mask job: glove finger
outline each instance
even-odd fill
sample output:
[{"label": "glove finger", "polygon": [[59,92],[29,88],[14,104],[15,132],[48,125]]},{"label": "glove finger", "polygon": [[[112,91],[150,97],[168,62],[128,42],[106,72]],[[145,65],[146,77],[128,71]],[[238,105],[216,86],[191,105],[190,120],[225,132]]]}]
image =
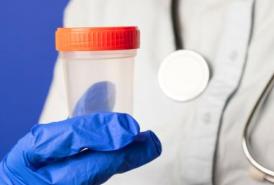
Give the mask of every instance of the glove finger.
[{"label": "glove finger", "polygon": [[90,113],[97,112],[112,112],[113,109],[115,104],[116,87],[115,86],[112,82],[107,81],[103,81],[94,84],[84,93],[78,101],[75,107],[73,112],[73,116],[86,115]]},{"label": "glove finger", "polygon": [[49,184],[69,184],[73,181],[73,184],[83,184],[98,185],[103,183],[115,174],[122,173],[133,169],[141,166],[153,160],[158,157],[161,153],[161,143],[153,132],[149,131],[148,132],[144,132],[137,136],[136,140],[132,143],[126,147],[120,150],[108,152],[92,152],[88,151],[72,157],[61,162],[56,163],[46,167],[42,168],[37,172],[43,179],[47,179]]},{"label": "glove finger", "polygon": [[78,117],[61,122],[44,125],[38,125],[33,128],[31,132],[33,136],[33,145],[27,152],[29,162],[35,167],[39,168],[39,167],[63,158],[74,155],[86,148],[93,151],[110,151],[117,150],[124,147],[133,141],[136,135],[138,135],[140,131],[139,125],[130,115],[118,113],[97,113],[88,116]]}]

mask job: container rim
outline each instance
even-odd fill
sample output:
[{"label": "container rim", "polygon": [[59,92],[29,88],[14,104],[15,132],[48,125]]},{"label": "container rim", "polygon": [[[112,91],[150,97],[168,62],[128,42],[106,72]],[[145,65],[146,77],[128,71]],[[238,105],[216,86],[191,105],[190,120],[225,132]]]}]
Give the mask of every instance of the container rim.
[{"label": "container rim", "polygon": [[62,59],[68,60],[75,59],[99,59],[124,58],[134,58],[137,54],[137,49],[132,49],[128,50],[115,50],[97,51],[71,51],[59,52],[59,57]]}]

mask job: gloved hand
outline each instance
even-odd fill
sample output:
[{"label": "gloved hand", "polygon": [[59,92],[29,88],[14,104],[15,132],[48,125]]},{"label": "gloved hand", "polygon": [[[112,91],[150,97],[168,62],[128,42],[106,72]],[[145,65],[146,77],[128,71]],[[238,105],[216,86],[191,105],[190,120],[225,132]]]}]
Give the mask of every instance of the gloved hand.
[{"label": "gloved hand", "polygon": [[35,125],[28,134],[22,138],[0,164],[0,184],[3,185],[67,185],[98,185],[103,183],[108,180],[111,176],[118,173],[122,173],[141,166],[151,161],[160,155],[161,151],[161,144],[155,135],[150,131],[140,133],[138,123],[130,116],[126,114],[112,113],[97,113],[87,116],[79,117],[56,123],[45,125]]}]

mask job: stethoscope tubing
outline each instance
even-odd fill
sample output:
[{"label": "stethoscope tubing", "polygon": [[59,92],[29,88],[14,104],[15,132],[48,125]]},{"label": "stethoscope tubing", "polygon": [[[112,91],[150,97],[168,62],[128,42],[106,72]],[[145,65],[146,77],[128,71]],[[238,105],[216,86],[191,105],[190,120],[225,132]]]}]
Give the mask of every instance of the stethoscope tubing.
[{"label": "stethoscope tubing", "polygon": [[274,183],[274,173],[273,171],[266,168],[261,164],[257,161],[255,159],[250,151],[251,151],[250,147],[249,140],[248,141],[249,136],[248,132],[251,124],[254,118],[254,116],[259,109],[261,105],[265,99],[270,93],[272,88],[274,85],[274,73],[264,89],[254,106],[250,114],[244,127],[242,139],[242,146],[244,153],[246,156],[249,162],[253,167],[264,175],[264,179],[272,183]]},{"label": "stethoscope tubing", "polygon": [[179,9],[181,0],[172,0],[171,5],[171,13],[172,25],[173,29],[174,39],[176,50],[180,50],[184,48],[183,39],[181,32],[182,30],[181,26]]}]

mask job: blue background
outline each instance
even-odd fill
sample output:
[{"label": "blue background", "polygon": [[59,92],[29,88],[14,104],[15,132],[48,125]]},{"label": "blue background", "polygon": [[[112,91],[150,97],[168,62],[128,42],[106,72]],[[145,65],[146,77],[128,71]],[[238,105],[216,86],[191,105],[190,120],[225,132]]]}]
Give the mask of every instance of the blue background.
[{"label": "blue background", "polygon": [[5,0],[0,0],[0,90],[0,159],[7,153],[20,137],[21,137],[29,130],[31,126],[37,123],[52,79],[53,69],[57,54],[54,48],[54,33],[57,27],[62,26],[63,12],[68,0]]}]

